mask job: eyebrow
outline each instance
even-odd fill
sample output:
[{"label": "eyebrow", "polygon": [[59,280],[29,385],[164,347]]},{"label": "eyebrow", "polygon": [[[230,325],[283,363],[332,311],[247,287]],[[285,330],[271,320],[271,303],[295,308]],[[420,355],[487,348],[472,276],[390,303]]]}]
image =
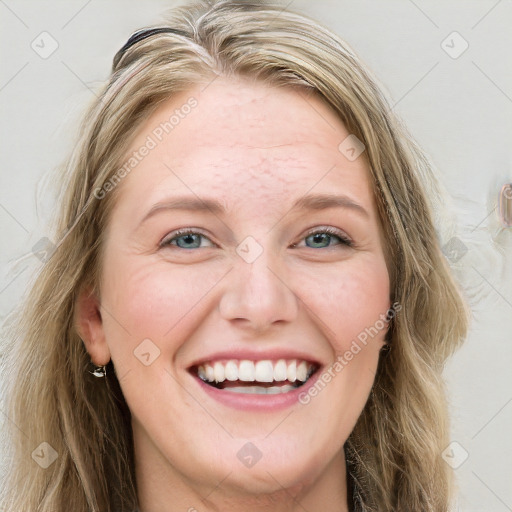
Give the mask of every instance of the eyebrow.
[{"label": "eyebrow", "polygon": [[[208,211],[216,215],[221,215],[226,213],[226,208],[218,201],[214,199],[194,197],[190,196],[180,196],[154,204],[141,221],[141,224],[151,217],[161,211],[174,210],[197,211]],[[364,207],[347,196],[343,195],[323,194],[316,194],[301,197],[294,203],[289,211],[294,211],[302,209],[311,210],[320,210],[337,207],[351,210],[367,218],[371,217]]]}]

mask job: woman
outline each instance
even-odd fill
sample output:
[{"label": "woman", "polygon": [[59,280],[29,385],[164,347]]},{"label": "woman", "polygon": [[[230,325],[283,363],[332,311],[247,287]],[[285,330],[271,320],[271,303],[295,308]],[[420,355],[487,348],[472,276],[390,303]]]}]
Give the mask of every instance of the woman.
[{"label": "woman", "polygon": [[440,249],[422,180],[430,177],[429,164],[394,117],[372,78],[344,42],[311,20],[264,2],[204,1],[174,10],[166,25],[137,32],[115,56],[111,79],[86,115],[79,142],[69,160],[56,236],[58,245],[37,278],[20,318],[10,358],[14,367],[8,414],[12,422],[13,466],[4,494],[7,511],[159,511],[198,510],[447,511],[452,501],[451,471],[440,455],[448,443],[449,422],[441,373],[445,361],[467,335],[467,310]]}]

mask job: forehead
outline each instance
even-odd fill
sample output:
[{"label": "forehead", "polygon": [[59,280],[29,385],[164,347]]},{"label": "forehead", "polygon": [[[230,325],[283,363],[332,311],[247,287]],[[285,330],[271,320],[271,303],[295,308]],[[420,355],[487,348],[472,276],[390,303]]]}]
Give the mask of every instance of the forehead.
[{"label": "forehead", "polygon": [[128,152],[128,156],[151,140],[153,147],[123,182],[122,187],[127,189],[123,194],[135,193],[158,200],[164,189],[223,195],[234,200],[246,201],[251,198],[268,198],[282,204],[283,196],[302,195],[314,187],[316,192],[328,192],[337,187],[358,195],[360,200],[373,203],[369,173],[364,155],[351,162],[338,148],[350,134],[338,116],[318,97],[301,90],[270,86],[241,79],[236,80],[219,77],[208,85],[194,86],[166,101],[144,122]]}]

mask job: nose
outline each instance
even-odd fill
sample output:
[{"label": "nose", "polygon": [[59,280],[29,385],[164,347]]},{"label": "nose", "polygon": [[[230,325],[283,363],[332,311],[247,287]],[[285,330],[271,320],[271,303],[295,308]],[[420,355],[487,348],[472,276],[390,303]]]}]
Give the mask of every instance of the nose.
[{"label": "nose", "polygon": [[223,318],[231,322],[236,322],[242,327],[262,333],[276,323],[292,322],[296,318],[299,310],[298,299],[285,278],[283,271],[278,270],[283,266],[277,265],[277,257],[273,257],[268,250],[264,250],[262,254],[252,263],[248,263],[241,258],[237,257],[234,264],[235,268],[229,273],[230,279],[220,301],[220,313]]}]

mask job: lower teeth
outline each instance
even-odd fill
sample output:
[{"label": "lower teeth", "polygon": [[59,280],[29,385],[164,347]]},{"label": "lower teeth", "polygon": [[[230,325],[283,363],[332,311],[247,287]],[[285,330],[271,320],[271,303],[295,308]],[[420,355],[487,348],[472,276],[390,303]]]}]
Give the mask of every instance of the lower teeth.
[{"label": "lower teeth", "polygon": [[296,386],[288,385],[281,386],[264,387],[256,386],[232,386],[224,388],[222,390],[236,393],[251,394],[275,394],[286,393],[292,390],[296,389]]},{"label": "lower teeth", "polygon": [[215,382],[206,380],[205,378],[196,374],[197,377],[205,383],[220,390],[236,393],[245,394],[250,394],[269,395],[287,393],[294,390],[306,383],[314,372],[315,373],[316,369],[312,367],[308,373],[305,381],[298,380],[291,384],[271,385],[269,382],[261,385],[250,385],[246,384],[238,386],[232,381]]}]

